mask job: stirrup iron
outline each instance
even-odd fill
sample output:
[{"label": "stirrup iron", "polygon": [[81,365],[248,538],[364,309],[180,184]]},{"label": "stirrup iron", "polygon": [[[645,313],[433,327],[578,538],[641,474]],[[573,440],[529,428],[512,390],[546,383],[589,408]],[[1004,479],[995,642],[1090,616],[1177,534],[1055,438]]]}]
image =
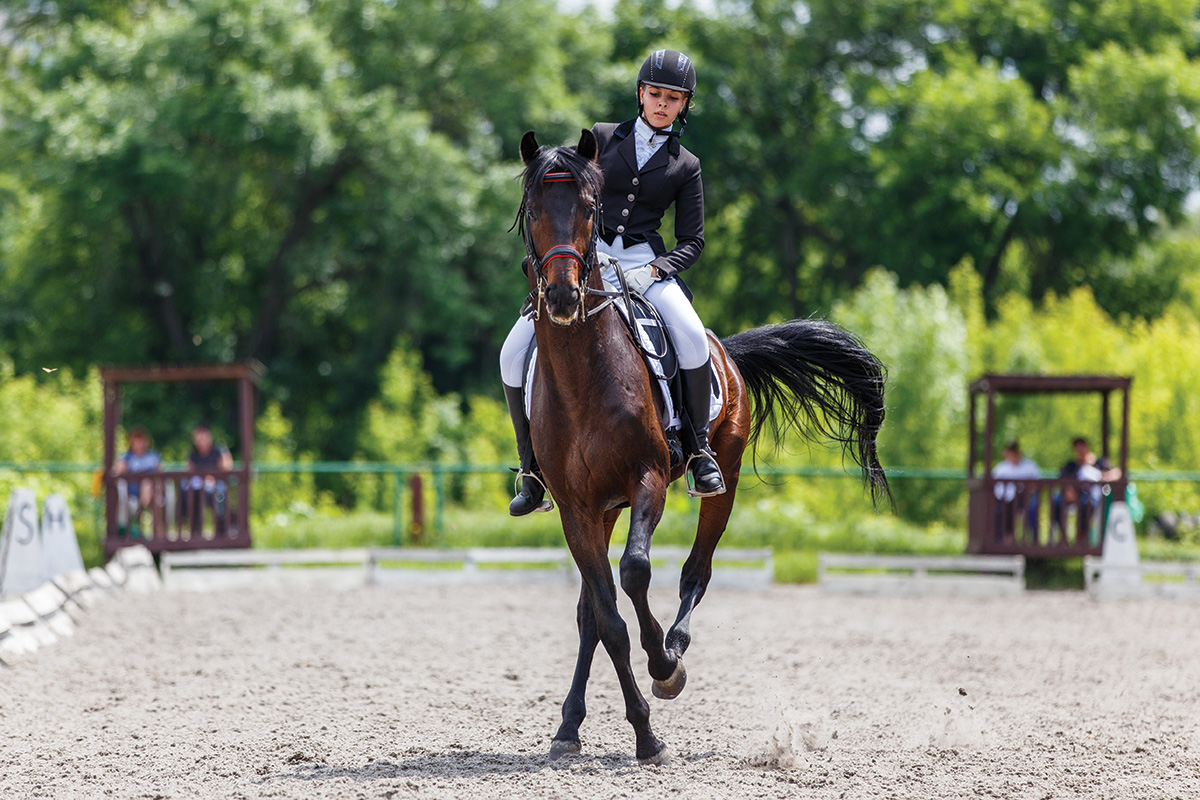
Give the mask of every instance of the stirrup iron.
[{"label": "stirrup iron", "polygon": [[543,513],[551,511],[554,507],[554,504],[547,486],[541,478],[533,472],[522,469],[517,469],[514,481],[514,496],[519,495],[523,486],[521,482],[522,478],[531,478],[541,485],[543,492],[543,499],[540,505],[528,513]]},{"label": "stirrup iron", "polygon": [[[688,457],[684,467],[684,478],[688,496],[700,498],[715,496],[723,494],[727,491],[723,474],[713,454],[706,449]],[[698,491],[695,487],[694,476],[690,468],[691,463],[697,459],[710,460],[721,476],[721,486],[719,491],[705,493]]]}]

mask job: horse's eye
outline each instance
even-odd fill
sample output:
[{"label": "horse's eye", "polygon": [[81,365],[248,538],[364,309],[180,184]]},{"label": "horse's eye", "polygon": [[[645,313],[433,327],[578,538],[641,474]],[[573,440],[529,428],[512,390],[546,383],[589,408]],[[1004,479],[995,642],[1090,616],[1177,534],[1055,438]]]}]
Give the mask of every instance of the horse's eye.
[{"label": "horse's eye", "polygon": [[526,212],[528,218],[530,222],[536,222],[538,218],[538,214],[533,210],[529,210]]}]

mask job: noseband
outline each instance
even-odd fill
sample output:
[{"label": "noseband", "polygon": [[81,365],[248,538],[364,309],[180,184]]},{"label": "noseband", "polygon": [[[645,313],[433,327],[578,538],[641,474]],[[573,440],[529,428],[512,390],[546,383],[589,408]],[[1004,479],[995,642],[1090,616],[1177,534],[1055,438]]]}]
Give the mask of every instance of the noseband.
[{"label": "noseband", "polygon": [[[597,249],[596,242],[601,222],[600,198],[596,197],[591,207],[592,235],[586,253],[582,254],[570,244],[560,244],[552,247],[539,257],[534,250],[530,219],[527,211],[529,197],[525,196],[517,214],[522,221],[521,231],[529,263],[535,267],[537,278],[537,290],[528,297],[533,307],[533,317],[535,321],[539,319],[548,283],[545,273],[547,267],[554,259],[563,258],[575,261],[581,266],[580,284],[585,294],[599,294],[595,291],[586,287],[597,260]],[[570,172],[546,172],[542,183],[576,182],[576,177]],[[586,304],[580,299],[580,320],[586,321],[589,313]],[[603,304],[592,312],[599,311]]]}]

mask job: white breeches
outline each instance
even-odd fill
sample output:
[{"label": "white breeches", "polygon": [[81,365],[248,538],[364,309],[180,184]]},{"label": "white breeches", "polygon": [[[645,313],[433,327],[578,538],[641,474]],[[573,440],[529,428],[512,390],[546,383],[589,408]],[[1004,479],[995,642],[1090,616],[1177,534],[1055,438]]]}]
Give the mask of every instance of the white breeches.
[{"label": "white breeches", "polygon": [[[695,369],[703,366],[709,359],[708,343],[704,326],[678,282],[672,279],[656,281],[643,295],[657,309],[669,331],[669,335],[676,348],[680,369]],[[526,356],[534,335],[534,324],[531,318],[521,317],[512,328],[501,350],[500,359],[501,378],[506,385],[516,388],[521,387]],[[598,250],[616,259],[624,271],[643,266],[655,258],[652,248],[646,243],[636,244],[628,248],[624,247],[622,239],[618,237],[611,246],[599,239]],[[607,267],[602,276],[609,282],[617,286],[618,280],[613,267]]]},{"label": "white breeches", "polygon": [[523,373],[527,354],[534,337],[534,322],[531,317],[520,316],[509,333],[505,341],[500,354],[500,367],[502,380],[505,385],[515,388],[521,388],[523,384]]}]

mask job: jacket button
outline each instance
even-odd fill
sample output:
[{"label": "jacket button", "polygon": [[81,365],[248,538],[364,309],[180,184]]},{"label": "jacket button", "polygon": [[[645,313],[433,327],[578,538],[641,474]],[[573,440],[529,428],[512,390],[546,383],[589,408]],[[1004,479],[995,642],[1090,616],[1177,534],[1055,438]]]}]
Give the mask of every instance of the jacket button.
[{"label": "jacket button", "polygon": [[638,177],[634,177],[632,180],[632,184],[635,186],[638,186],[640,182]]},{"label": "jacket button", "polygon": [[616,229],[618,233],[623,233],[625,229],[625,225],[619,225]]},{"label": "jacket button", "polygon": [[628,217],[630,212],[628,208],[624,209],[622,209],[621,214],[624,217]]},{"label": "jacket button", "polygon": [[632,202],[636,200],[635,195],[631,193],[627,197],[627,201]]}]

